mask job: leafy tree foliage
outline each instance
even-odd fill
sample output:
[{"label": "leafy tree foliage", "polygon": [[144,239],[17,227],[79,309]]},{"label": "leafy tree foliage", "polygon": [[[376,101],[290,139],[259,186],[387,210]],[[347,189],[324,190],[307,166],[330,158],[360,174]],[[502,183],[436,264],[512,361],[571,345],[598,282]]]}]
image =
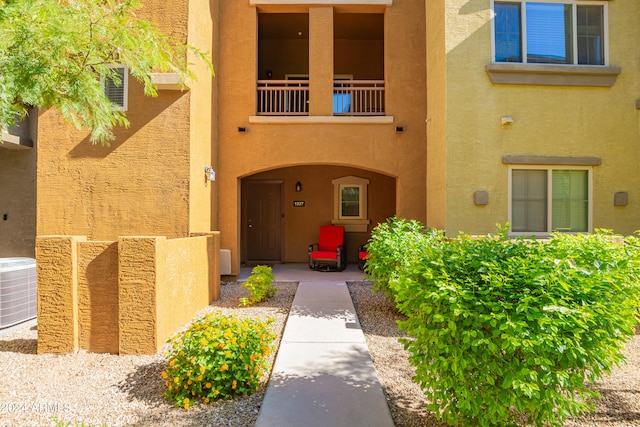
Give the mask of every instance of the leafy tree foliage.
[{"label": "leafy tree foliage", "polygon": [[151,81],[151,72],[178,72],[183,81],[189,74],[186,53],[190,50],[206,61],[205,55],[200,51],[164,34],[151,23],[138,18],[136,12],[142,7],[138,0],[0,0],[0,126],[9,126],[25,118],[31,107],[56,108],[64,118],[79,128],[84,127],[91,129],[90,141],[105,143],[113,139],[112,128],[117,125],[128,126],[128,121],[124,112],[115,110],[105,95],[100,82],[101,75],[120,83],[112,65],[125,65],[133,77],[144,85],[145,95],[156,96],[156,90]]}]

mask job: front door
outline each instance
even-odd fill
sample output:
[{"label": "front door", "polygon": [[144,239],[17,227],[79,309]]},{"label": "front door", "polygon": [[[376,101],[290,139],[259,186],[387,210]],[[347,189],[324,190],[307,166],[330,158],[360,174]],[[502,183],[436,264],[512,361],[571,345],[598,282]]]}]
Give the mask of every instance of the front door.
[{"label": "front door", "polygon": [[242,201],[243,205],[243,230],[247,262],[265,261],[274,262],[280,262],[282,257],[282,223],[283,219],[282,200],[282,182],[278,181],[244,180]]}]

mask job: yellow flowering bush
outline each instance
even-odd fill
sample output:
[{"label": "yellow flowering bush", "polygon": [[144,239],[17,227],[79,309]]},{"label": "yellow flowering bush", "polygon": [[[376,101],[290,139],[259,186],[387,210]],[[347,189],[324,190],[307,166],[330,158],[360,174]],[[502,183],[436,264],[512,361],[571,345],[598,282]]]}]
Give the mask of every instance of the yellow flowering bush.
[{"label": "yellow flowering bush", "polygon": [[171,347],[166,356],[168,362],[166,370],[161,373],[167,388],[165,398],[186,409],[193,405],[198,398],[206,403],[216,399],[247,395],[259,388],[259,378],[270,367],[266,359],[271,354],[276,336],[269,327],[273,320],[263,321],[259,319],[240,319],[235,316],[225,315],[220,312],[213,312],[196,321],[185,331],[168,340]]}]

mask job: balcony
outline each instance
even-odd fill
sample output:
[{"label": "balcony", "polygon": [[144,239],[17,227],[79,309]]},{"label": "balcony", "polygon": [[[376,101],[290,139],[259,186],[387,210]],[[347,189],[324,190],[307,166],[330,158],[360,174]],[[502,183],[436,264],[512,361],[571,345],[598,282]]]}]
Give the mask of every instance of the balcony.
[{"label": "balcony", "polygon": [[[257,80],[257,116],[307,116],[309,103],[309,80]],[[333,116],[385,116],[384,102],[385,96],[384,80],[352,80],[340,79],[334,81],[333,100]]]}]

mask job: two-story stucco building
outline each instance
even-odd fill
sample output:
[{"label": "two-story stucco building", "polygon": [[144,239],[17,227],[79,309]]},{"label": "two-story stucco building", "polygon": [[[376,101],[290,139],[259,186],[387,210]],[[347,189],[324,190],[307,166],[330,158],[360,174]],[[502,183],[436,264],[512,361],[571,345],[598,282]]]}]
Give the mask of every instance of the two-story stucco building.
[{"label": "two-story stucco building", "polygon": [[640,228],[640,2],[618,0],[216,0],[144,0],[143,17],[156,21],[162,29],[212,54],[217,76],[210,76],[204,63],[195,65],[198,78],[181,91],[171,75],[158,75],[159,97],[144,98],[141,86],[130,78],[125,93],[130,129],[116,129],[116,140],[107,147],[89,144],[88,134],[63,123],[55,111],[42,111],[0,146],[0,256],[33,256],[35,236],[80,235],[94,241],[113,240],[121,236],[164,236],[170,240],[212,230],[220,232],[220,247],[231,251],[231,274],[237,274],[241,264],[306,262],[308,244],[315,242],[320,224],[344,224],[349,262],[355,262],[357,246],[366,242],[375,225],[394,215],[417,219],[453,235],[495,233],[497,224],[510,223],[513,235],[548,235],[551,231],[589,232],[602,227],[627,235]]}]

